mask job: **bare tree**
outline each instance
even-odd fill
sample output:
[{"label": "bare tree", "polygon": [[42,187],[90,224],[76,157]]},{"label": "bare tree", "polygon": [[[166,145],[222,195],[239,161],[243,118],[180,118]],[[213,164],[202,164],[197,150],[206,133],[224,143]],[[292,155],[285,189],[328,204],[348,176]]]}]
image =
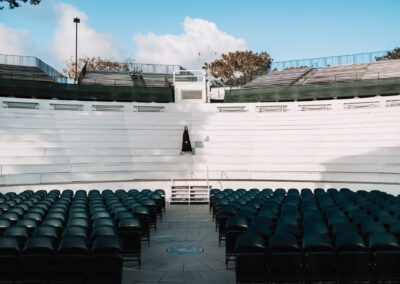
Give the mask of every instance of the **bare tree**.
[{"label": "bare tree", "polygon": [[73,78],[77,78],[83,67],[86,65],[86,70],[89,71],[117,72],[126,72],[130,71],[129,68],[129,64],[128,59],[121,63],[116,62],[109,59],[103,59],[99,57],[84,57],[78,59],[78,74],[75,74],[75,58],[71,57],[65,61],[65,67],[62,72],[68,77]]},{"label": "bare tree", "polygon": [[255,52],[247,50],[249,51],[241,51],[231,52],[227,54],[222,54],[221,58],[209,63],[205,63],[205,67],[209,69],[212,76],[220,80],[225,84],[230,85],[242,85],[252,80],[254,75],[269,71],[272,60],[267,52],[253,53]]},{"label": "bare tree", "polygon": [[[12,9],[20,7],[22,3],[21,2],[25,3],[28,2],[28,0],[0,0],[0,3],[4,2],[8,3],[9,9]],[[32,5],[37,5],[42,1],[40,0],[29,0],[29,2]],[[0,5],[0,10],[4,9],[4,5],[3,7],[1,3]]]}]

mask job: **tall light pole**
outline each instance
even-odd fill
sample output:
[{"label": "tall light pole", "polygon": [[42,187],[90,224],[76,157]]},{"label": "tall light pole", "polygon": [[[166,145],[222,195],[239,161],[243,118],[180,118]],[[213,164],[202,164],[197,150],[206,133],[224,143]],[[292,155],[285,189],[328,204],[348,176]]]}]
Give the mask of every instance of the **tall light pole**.
[{"label": "tall light pole", "polygon": [[[206,103],[210,103],[210,91],[211,93],[210,84],[210,71],[207,65],[202,67],[203,71],[204,70],[205,81]],[[217,52],[215,51],[211,52],[206,52],[204,53],[200,52],[198,53],[199,57],[205,57],[207,61],[205,62],[208,64],[211,59],[217,55]]]},{"label": "tall light pole", "polygon": [[77,56],[78,42],[78,23],[80,23],[80,19],[77,17],[73,19],[73,21],[76,25],[76,39],[75,56],[75,84],[77,84],[77,80],[78,74],[77,75],[78,60]]}]

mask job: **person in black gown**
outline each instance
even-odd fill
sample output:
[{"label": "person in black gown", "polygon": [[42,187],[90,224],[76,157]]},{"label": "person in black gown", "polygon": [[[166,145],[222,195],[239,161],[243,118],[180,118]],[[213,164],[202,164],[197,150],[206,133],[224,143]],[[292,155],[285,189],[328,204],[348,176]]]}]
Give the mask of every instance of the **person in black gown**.
[{"label": "person in black gown", "polygon": [[193,154],[190,140],[189,135],[188,128],[189,127],[185,126],[183,134],[183,139],[182,144],[181,155],[186,152],[190,152],[188,153]]}]

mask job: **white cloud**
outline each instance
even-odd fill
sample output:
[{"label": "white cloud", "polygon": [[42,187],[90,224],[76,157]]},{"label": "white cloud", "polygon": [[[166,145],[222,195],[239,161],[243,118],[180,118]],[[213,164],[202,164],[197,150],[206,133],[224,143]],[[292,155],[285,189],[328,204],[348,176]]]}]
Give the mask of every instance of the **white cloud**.
[{"label": "white cloud", "polygon": [[137,62],[144,63],[177,64],[189,69],[196,69],[201,68],[204,62],[214,59],[222,54],[230,51],[243,50],[248,49],[244,40],[230,35],[218,29],[217,24],[201,19],[194,19],[186,16],[183,25],[184,33],[179,35],[167,34],[158,36],[150,32],[146,35],[140,34],[134,36],[134,40],[136,44],[137,50],[134,56]]},{"label": "white cloud", "polygon": [[60,64],[64,63],[64,61],[72,56],[75,57],[75,25],[72,20],[76,17],[80,18],[80,24],[78,24],[78,57],[91,56],[120,60],[123,53],[124,45],[118,38],[110,34],[98,32],[88,24],[88,18],[86,14],[75,7],[71,5],[63,3],[58,3],[54,5],[57,18],[57,25],[51,47],[51,51],[53,55]]},{"label": "white cloud", "polygon": [[29,55],[36,56],[39,54],[37,46],[34,38],[30,35],[28,31],[22,30],[13,29],[8,27],[1,23],[0,24],[0,54],[15,55]]}]

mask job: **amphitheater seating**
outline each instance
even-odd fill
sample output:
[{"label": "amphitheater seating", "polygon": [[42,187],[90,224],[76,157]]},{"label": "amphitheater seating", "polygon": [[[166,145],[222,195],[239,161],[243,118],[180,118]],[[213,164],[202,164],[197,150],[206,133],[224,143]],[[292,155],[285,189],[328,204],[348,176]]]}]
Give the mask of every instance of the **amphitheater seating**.
[{"label": "amphitheater seating", "polygon": [[167,76],[163,75],[149,74],[145,74],[138,76],[135,74],[128,72],[113,72],[87,71],[85,75],[81,81],[81,84],[86,85],[94,85],[117,86],[126,86],[149,87],[169,87],[170,85]]},{"label": "amphitheater seating", "polygon": [[147,74],[143,74],[143,79],[146,86],[147,87],[168,87],[170,84],[166,76],[161,75],[159,76]]},{"label": "amphitheater seating", "polygon": [[[396,162],[399,158],[398,139],[394,134],[398,132],[400,115],[397,107],[382,107],[370,109],[336,109],[341,100],[329,102],[332,107],[330,111],[300,111],[296,103],[287,103],[291,110],[283,113],[253,112],[256,106],[246,105],[247,113],[218,113],[215,104],[201,105],[201,110],[196,108],[184,110],[176,104],[165,105],[165,112],[149,113],[133,112],[132,105],[125,105],[124,110],[119,112],[103,111],[91,111],[93,105],[85,102],[84,111],[60,111],[48,110],[42,100],[38,110],[16,109],[3,109],[0,113],[0,124],[3,131],[0,147],[1,176],[0,184],[4,185],[69,183],[83,183],[101,181],[120,182],[135,179],[168,180],[172,177],[176,179],[207,179],[207,165],[209,179],[282,180],[295,184],[302,181],[302,186],[311,186],[309,182],[318,183],[341,182],[340,186],[362,184],[363,188],[374,189],[384,178],[385,190],[395,188],[400,181]],[[182,129],[185,124],[189,125],[190,136],[195,155],[179,155],[182,137]],[[0,208],[6,208],[8,204],[0,204]],[[345,100],[348,104],[354,100]],[[385,103],[383,96],[381,103]]]},{"label": "amphitheater seating", "polygon": [[17,276],[18,260],[20,254],[21,248],[19,241],[16,238],[12,237],[0,236],[0,263],[1,283],[12,283],[16,280]]},{"label": "amphitheater seating", "polygon": [[95,85],[116,86],[133,86],[133,81],[129,72],[109,72],[91,71],[87,71],[81,82],[81,84],[86,85]]},{"label": "amphitheater seating", "polygon": [[391,60],[387,61],[382,61],[370,63],[367,69],[362,78],[363,80],[370,79],[375,79],[379,76],[380,79],[387,78],[391,78],[400,77],[400,60]]},{"label": "amphitheater seating", "polygon": [[40,69],[36,67],[26,66],[14,65],[10,65],[0,64],[0,79],[17,80],[30,80],[50,82],[54,82],[54,80],[41,70]]},{"label": "amphitheater seating", "polygon": [[236,245],[236,276],[237,282],[267,282],[267,278],[268,279],[266,270],[267,264],[267,258],[265,252],[267,248],[263,238],[259,235],[254,233],[246,233],[238,237]]},{"label": "amphitheater seating", "polygon": [[[0,213],[0,270],[1,276],[0,283],[67,283],[121,283],[122,271],[122,261],[132,261],[137,262],[140,269],[141,255],[141,240],[143,236],[149,240],[150,234],[150,222],[156,223],[162,217],[165,199],[163,190],[152,191],[124,190],[120,189],[115,192],[108,190],[101,191],[95,190],[86,191],[78,189],[75,193],[71,190],[52,190],[48,192],[41,190],[34,192],[29,189],[18,194],[10,193],[0,194],[0,204],[7,204]],[[135,212],[147,212],[148,224],[147,231],[143,231],[142,219],[134,217]]]},{"label": "amphitheater seating", "polygon": [[86,270],[87,258],[89,254],[89,247],[85,236],[73,235],[68,235],[61,238],[59,245],[57,249],[55,258],[54,263],[54,273],[52,283],[82,283],[86,278]]},{"label": "amphitheater seating", "polygon": [[243,88],[260,88],[278,86],[287,86],[292,85],[298,81],[301,78],[308,73],[314,69],[306,68],[295,68],[293,69],[288,69],[281,71],[273,71],[264,75],[260,76],[243,86]]},{"label": "amphitheater seating", "polygon": [[400,77],[400,60],[390,60],[388,61],[384,61],[367,63],[346,65],[334,66],[325,67],[318,71],[305,81],[305,84],[324,83],[339,81],[344,81],[363,80],[374,79],[393,78]]},{"label": "amphitheater seating", "polygon": [[[220,245],[225,242],[227,261],[235,261],[236,278],[238,283],[259,282],[301,282],[398,281],[400,277],[397,266],[400,260],[399,230],[400,226],[399,219],[400,198],[379,190],[365,191],[352,191],[347,188],[340,189],[330,188],[326,190],[317,187],[313,192],[306,187],[300,191],[294,188],[287,190],[281,188],[274,190],[268,188],[262,190],[254,189],[250,190],[214,189],[210,190],[210,208],[218,225]],[[238,234],[231,237],[230,232]],[[236,243],[232,249],[233,239]]]}]

